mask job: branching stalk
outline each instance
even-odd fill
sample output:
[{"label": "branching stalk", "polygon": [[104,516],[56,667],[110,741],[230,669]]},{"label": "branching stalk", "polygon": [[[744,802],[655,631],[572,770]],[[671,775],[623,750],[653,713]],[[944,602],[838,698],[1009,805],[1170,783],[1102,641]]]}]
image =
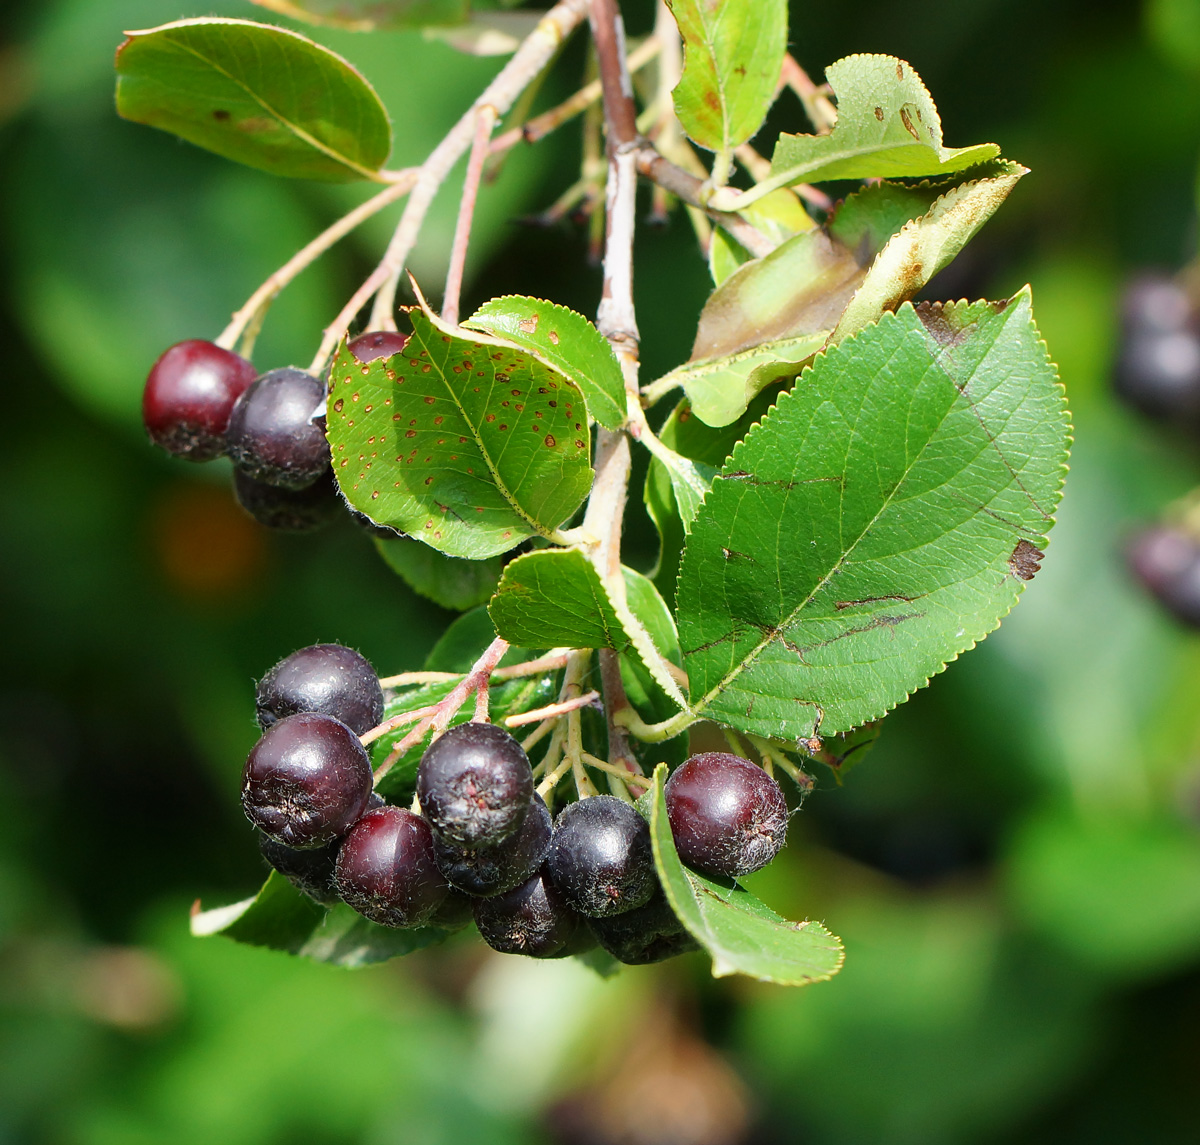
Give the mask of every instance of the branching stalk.
[{"label": "branching stalk", "polygon": [[476,128],[468,163],[455,230],[443,299],[442,318],[448,324],[457,326],[461,290],[476,201],[486,159],[488,143],[497,119],[496,109],[489,104],[478,108]]}]

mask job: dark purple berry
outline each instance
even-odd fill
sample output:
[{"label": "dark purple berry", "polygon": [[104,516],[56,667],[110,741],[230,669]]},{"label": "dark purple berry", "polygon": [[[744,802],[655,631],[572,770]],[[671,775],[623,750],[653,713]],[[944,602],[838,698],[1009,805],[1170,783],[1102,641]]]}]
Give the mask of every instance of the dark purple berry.
[{"label": "dark purple berry", "polygon": [[1194,423],[1200,420],[1200,331],[1191,298],[1176,281],[1160,276],[1147,276],[1135,281],[1125,293],[1122,309],[1122,334],[1114,375],[1117,392],[1129,404],[1150,416],[1162,419]]},{"label": "dark purple berry", "polygon": [[785,843],[789,810],[780,787],[765,771],[748,760],[732,754],[712,752],[694,755],[672,773],[665,786],[665,799],[671,830],[680,859],[687,865],[708,873],[731,878],[757,871],[772,860]]},{"label": "dark purple berry", "polygon": [[322,905],[333,906],[340,901],[334,878],[336,861],[340,845],[340,839],[319,848],[301,850],[286,846],[259,832],[260,852],[269,864],[292,883],[299,890]]},{"label": "dark purple berry", "polygon": [[1156,526],[1139,533],[1128,547],[1128,559],[1132,571],[1145,588],[1176,618],[1191,626],[1200,627],[1200,545],[1183,531],[1165,526]]},{"label": "dark purple berry", "polygon": [[225,453],[225,433],[234,403],[255,379],[254,365],[235,353],[204,340],[188,340],[169,347],[150,369],[143,395],[143,419],[152,442],[173,454],[195,461],[210,460]]},{"label": "dark purple berry", "polygon": [[671,909],[661,889],[643,906],[616,916],[588,920],[591,930],[602,947],[620,962],[632,965],[642,965],[657,962],[697,949],[697,943],[685,929]]},{"label": "dark purple berry", "polygon": [[257,719],[261,727],[267,728],[282,718],[301,712],[314,712],[331,716],[345,724],[358,736],[381,723],[384,707],[383,692],[376,674],[370,663],[359,652],[338,644],[318,644],[295,651],[271,668],[258,684],[256,694]]},{"label": "dark purple berry", "polygon": [[347,344],[347,348],[359,362],[365,364],[378,359],[390,357],[402,351],[408,340],[406,335],[392,331],[370,331],[356,337]]},{"label": "dark purple berry", "polygon": [[428,919],[429,926],[449,931],[461,930],[473,921],[474,899],[450,886],[445,898],[441,904]]},{"label": "dark purple berry", "polygon": [[492,948],[502,953],[521,954],[538,958],[561,957],[573,952],[578,934],[585,925],[544,873],[539,873],[507,892],[488,898],[475,900],[474,909],[475,921],[481,935]]},{"label": "dark purple berry", "polygon": [[442,842],[435,836],[435,858],[442,873],[451,885],[473,896],[486,897],[507,891],[528,879],[543,864],[549,849],[552,832],[552,819],[544,801],[535,793],[533,802],[520,828],[507,838],[492,846],[469,849]]},{"label": "dark purple berry", "polygon": [[257,379],[236,402],[230,416],[227,434],[227,449],[236,466],[258,481],[293,489],[300,489],[311,484],[328,471],[330,465],[329,450],[325,436],[325,387],[318,379],[298,369],[282,368],[270,372]]},{"label": "dark purple berry", "polygon": [[604,917],[619,914],[645,904],[657,888],[649,831],[646,822],[633,806],[613,796],[594,796],[568,805],[560,814],[555,825],[547,866],[551,879],[575,911],[590,917]]},{"label": "dark purple berry", "polygon": [[346,833],[364,811],[372,792],[372,773],[369,756],[350,727],[329,716],[315,713],[301,713],[282,719],[268,729],[249,754],[244,770],[241,797],[246,815],[256,827],[280,843],[297,848],[319,848]]},{"label": "dark purple berry", "polygon": [[444,843],[470,848],[495,845],[518,830],[530,809],[533,792],[532,771],[527,757],[520,745],[505,729],[486,723],[466,723],[447,730],[423,755],[418,769],[417,792],[422,812]]},{"label": "dark purple berry", "polygon": [[272,485],[256,480],[236,468],[232,476],[235,497],[241,507],[260,524],[268,528],[289,532],[303,533],[316,531],[330,524],[338,515],[341,503],[336,490],[336,483],[331,472],[302,489],[296,490]]},{"label": "dark purple berry", "polygon": [[1195,313],[1191,297],[1175,278],[1158,273],[1146,273],[1132,280],[1124,291],[1121,306],[1122,327],[1128,334],[1165,333],[1184,329],[1194,321]]},{"label": "dark purple berry", "polygon": [[425,924],[445,902],[449,889],[434,863],[432,834],[425,820],[406,810],[392,806],[385,806],[363,814],[343,842],[336,864],[336,883],[343,900],[355,910],[372,921],[391,927],[416,927]]}]

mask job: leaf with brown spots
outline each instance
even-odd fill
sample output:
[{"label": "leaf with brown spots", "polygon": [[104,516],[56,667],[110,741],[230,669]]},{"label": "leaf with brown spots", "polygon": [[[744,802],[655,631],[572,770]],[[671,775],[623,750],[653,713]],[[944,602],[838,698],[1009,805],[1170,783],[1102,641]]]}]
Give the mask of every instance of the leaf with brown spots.
[{"label": "leaf with brown spots", "polygon": [[391,129],[386,111],[367,80],[340,56],[294,32],[246,20],[207,18],[176,21],[153,29],[131,32],[117,51],[117,110],[124,118],[162,129],[227,158],[283,176],[338,182],[377,178],[391,147]]},{"label": "leaf with brown spots", "polygon": [[626,420],[626,399],[621,369],[608,342],[584,316],[558,304],[522,296],[504,296],[489,301],[461,325],[526,349],[573,381],[584,393],[589,414],[607,429],[618,429]]},{"label": "leaf with brown spots", "polygon": [[413,333],[403,353],[363,365],[341,347],[331,369],[327,424],[334,468],[344,495],[356,509],[451,556],[483,559],[511,549],[529,536],[551,537],[579,506],[591,486],[590,441],[582,393],[571,380],[530,353],[482,334],[465,336],[419,308],[410,311]]},{"label": "leaf with brown spots", "polygon": [[734,450],[697,515],[686,544],[677,587],[677,620],[693,711],[747,732],[787,741],[845,732],[881,716],[995,628],[1025,586],[1011,563],[1044,549],[1065,474],[1069,428],[1063,393],[1033,322],[1029,293],[1023,292],[1007,303],[948,304],[916,310],[909,303],[821,355]]}]

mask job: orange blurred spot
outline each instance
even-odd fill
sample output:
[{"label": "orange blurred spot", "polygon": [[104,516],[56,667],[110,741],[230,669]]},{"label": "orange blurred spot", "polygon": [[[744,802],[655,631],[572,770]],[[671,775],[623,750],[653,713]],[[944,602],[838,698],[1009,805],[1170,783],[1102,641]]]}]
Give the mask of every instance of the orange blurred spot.
[{"label": "orange blurred spot", "polygon": [[184,596],[218,598],[248,589],[265,565],[266,547],[262,530],[239,508],[228,490],[201,485],[179,485],[167,491],[156,508],[153,520],[154,545],[161,569],[170,586]]}]

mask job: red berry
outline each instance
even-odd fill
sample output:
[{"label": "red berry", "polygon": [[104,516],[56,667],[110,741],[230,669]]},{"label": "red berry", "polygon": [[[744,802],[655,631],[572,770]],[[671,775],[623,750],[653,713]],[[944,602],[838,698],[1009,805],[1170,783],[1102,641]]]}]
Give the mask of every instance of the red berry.
[{"label": "red berry", "polygon": [[344,840],[336,863],[336,883],[343,900],[355,910],[372,921],[388,926],[405,928],[424,925],[442,906],[450,890],[434,862],[432,831],[425,820],[403,809],[388,805],[364,814]]},{"label": "red berry", "polygon": [[143,419],[152,442],[171,453],[193,461],[211,460],[225,452],[225,435],[234,403],[255,379],[255,370],[252,364],[237,354],[204,340],[188,340],[170,347],[156,362],[149,373],[143,395]]},{"label": "red berry", "polygon": [[699,870],[731,878],[756,871],[771,861],[785,843],[789,811],[780,786],[760,767],[736,755],[713,752],[694,755],[672,773],[665,786],[665,799],[672,835],[682,862]]},{"label": "red berry", "polygon": [[356,337],[347,344],[347,348],[359,362],[365,364],[381,358],[387,358],[401,352],[407,343],[407,336],[393,331],[370,331]]}]

